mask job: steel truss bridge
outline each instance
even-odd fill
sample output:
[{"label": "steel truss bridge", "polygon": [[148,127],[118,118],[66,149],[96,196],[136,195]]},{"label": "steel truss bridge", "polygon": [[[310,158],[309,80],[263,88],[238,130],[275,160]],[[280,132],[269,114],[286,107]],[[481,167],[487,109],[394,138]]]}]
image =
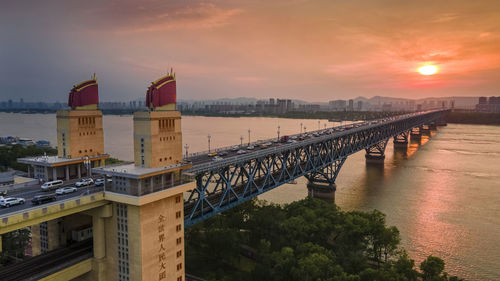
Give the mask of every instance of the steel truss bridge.
[{"label": "steel truss bridge", "polygon": [[448,110],[434,110],[423,112],[403,115],[373,122],[367,121],[361,126],[347,130],[341,131],[336,127],[334,132],[309,138],[295,142],[258,150],[247,154],[229,157],[219,161],[207,161],[199,163],[193,162],[193,166],[188,172],[193,175],[196,180],[196,189],[191,190],[185,204],[185,226],[187,227],[233,207],[261,194],[300,177],[304,176],[312,183],[324,183],[334,190],[335,186],[335,180],[343,164],[348,156],[362,150],[366,150],[367,159],[378,159],[383,161],[385,148],[389,139],[393,137],[395,142],[403,142],[408,140],[409,132],[428,124],[434,125],[444,117]]}]

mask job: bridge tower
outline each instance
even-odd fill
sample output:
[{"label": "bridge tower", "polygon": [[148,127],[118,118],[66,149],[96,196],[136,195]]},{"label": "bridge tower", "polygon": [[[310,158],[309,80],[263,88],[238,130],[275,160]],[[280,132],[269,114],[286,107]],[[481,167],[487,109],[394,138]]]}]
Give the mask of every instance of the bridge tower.
[{"label": "bridge tower", "polygon": [[385,139],[378,143],[365,149],[366,153],[365,155],[366,161],[366,163],[368,163],[383,164],[385,159],[385,149],[387,145],[389,139]]},{"label": "bridge tower", "polygon": [[308,180],[308,186],[307,184],[308,192],[309,196],[316,198],[329,199],[334,200],[335,196],[336,186],[335,181],[346,159],[347,158],[342,158],[342,159],[335,161],[331,164],[317,170],[305,176]]},{"label": "bridge tower", "polygon": [[91,176],[91,168],[102,166],[109,155],[104,153],[104,143],[102,117],[102,113],[98,108],[98,82],[95,74],[91,79],[73,86],[69,93],[68,106],[72,109],[66,110],[58,110],[56,114],[57,122],[57,140],[58,156],[33,157],[21,158],[17,162],[31,165],[28,169],[28,175],[43,181],[62,180],[68,180],[78,178]]},{"label": "bridge tower", "polygon": [[147,92],[146,101],[149,110],[134,113],[134,163],[95,169],[95,173],[112,177],[112,183],[105,183],[105,199],[112,202],[113,216],[101,223],[100,239],[94,238],[94,249],[106,249],[106,253],[100,253],[101,271],[93,271],[92,280],[168,280],[181,281],[185,280],[184,265],[184,207],[183,192],[195,188],[195,183],[182,177],[182,171],[192,166],[182,162],[182,140],[180,112],[175,110],[176,96],[175,73],[171,72],[152,83]]}]

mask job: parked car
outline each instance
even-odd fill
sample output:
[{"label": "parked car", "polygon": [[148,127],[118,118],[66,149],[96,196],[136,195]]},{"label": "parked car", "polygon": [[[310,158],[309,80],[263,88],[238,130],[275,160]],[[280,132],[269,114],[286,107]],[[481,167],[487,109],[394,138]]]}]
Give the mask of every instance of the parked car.
[{"label": "parked car", "polygon": [[76,185],[74,186],[78,187],[87,186],[92,184],[95,182],[90,178],[86,179],[82,179],[74,184]]},{"label": "parked car", "polygon": [[75,192],[77,191],[77,188],[75,187],[62,187],[64,188],[60,188],[55,191],[56,194],[59,195]]},{"label": "parked car", "polygon": [[56,198],[56,194],[46,194],[42,195],[36,195],[31,201],[33,205],[37,205],[53,201],[54,201],[58,198]]},{"label": "parked car", "polygon": [[45,191],[46,191],[50,190],[55,189],[63,185],[63,181],[61,180],[57,180],[53,181],[45,182],[45,183],[41,185],[41,189]]},{"label": "parked car", "polygon": [[0,206],[3,207],[9,207],[15,205],[24,204],[25,202],[26,201],[22,198],[18,198],[8,197],[9,198],[5,198],[1,200],[0,201]]}]

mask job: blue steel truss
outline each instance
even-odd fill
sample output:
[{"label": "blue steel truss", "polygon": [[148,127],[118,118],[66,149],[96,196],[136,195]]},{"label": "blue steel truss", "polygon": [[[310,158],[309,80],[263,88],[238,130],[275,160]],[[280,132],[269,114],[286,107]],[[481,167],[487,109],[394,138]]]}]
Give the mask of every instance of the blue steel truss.
[{"label": "blue steel truss", "polygon": [[343,163],[348,156],[364,149],[368,152],[382,153],[389,139],[433,121],[442,119],[448,110],[438,110],[415,115],[407,116],[386,122],[368,125],[328,135],[324,135],[285,145],[260,150],[244,155],[230,157],[221,161],[199,164],[192,167],[189,171],[196,178],[196,188],[190,191],[184,205],[185,225],[187,227],[233,207],[261,194],[302,176],[306,176],[310,181],[333,184]]}]

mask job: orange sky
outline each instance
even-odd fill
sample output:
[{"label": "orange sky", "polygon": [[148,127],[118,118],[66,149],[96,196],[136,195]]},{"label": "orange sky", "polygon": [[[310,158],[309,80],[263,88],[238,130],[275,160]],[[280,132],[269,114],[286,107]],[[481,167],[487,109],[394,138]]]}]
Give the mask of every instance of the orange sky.
[{"label": "orange sky", "polygon": [[[10,40],[1,40],[0,53],[0,100],[22,96],[29,100],[63,100],[72,85],[96,72],[100,80],[102,100],[129,100],[143,96],[149,83],[172,67],[177,71],[179,99],[206,99],[228,97],[284,97],[315,101],[378,95],[412,98],[455,95],[460,96],[499,95],[500,75],[500,1],[373,1],[303,1],[299,0],[259,1],[158,1],[95,1],[75,3],[60,1],[27,4],[9,3],[0,12],[1,36]],[[416,69],[425,63],[433,63],[439,67],[439,73],[431,76],[420,75]]]}]

